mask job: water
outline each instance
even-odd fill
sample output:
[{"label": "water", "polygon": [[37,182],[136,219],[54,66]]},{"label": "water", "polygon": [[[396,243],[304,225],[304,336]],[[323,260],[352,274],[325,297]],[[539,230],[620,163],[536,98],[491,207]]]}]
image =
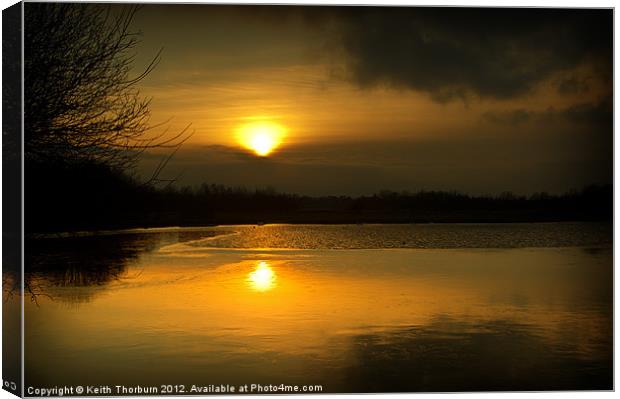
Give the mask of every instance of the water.
[{"label": "water", "polygon": [[458,225],[231,226],[185,229],[159,229],[27,240],[29,292],[26,297],[25,386],[86,385],[159,386],[163,384],[185,385],[186,393],[194,385],[226,384],[321,385],[323,392],[380,392],[494,390],[612,389],[612,225],[569,223],[548,224]]}]

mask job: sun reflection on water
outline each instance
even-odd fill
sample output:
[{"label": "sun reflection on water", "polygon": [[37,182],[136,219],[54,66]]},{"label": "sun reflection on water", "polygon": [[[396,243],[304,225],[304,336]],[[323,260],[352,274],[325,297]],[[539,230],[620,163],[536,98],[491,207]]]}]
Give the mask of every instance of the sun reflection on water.
[{"label": "sun reflection on water", "polygon": [[257,265],[255,269],[248,276],[248,282],[252,288],[258,291],[267,291],[272,289],[275,285],[277,277],[274,271],[266,261],[260,261]]}]

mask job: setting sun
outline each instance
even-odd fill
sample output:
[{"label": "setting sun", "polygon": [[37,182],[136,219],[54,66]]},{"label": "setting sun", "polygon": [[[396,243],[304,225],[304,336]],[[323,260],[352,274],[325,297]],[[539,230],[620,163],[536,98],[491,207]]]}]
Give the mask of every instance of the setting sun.
[{"label": "setting sun", "polygon": [[273,150],[281,144],[286,132],[285,128],[277,123],[260,121],[262,122],[254,122],[243,125],[238,129],[237,136],[239,143],[248,149],[252,150],[257,155],[263,157],[268,155],[273,152]]}]

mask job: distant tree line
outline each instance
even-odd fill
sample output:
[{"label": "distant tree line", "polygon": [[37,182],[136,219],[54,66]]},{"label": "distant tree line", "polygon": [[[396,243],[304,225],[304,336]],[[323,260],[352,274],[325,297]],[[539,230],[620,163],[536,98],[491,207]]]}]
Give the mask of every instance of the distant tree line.
[{"label": "distant tree line", "polygon": [[527,196],[504,193],[494,196],[470,195],[453,191],[420,191],[415,193],[386,191],[361,197],[335,196],[312,197],[278,192],[272,188],[256,189],[209,184],[193,187],[177,187],[173,185],[163,188],[142,183],[126,174],[98,164],[86,164],[79,168],[67,167],[44,168],[34,171],[37,184],[29,184],[29,194],[26,198],[26,226],[28,232],[106,229],[135,227],[176,226],[192,226],[218,224],[267,223],[384,223],[579,221],[611,221],[613,214],[613,186],[590,186],[560,195],[538,193]]}]

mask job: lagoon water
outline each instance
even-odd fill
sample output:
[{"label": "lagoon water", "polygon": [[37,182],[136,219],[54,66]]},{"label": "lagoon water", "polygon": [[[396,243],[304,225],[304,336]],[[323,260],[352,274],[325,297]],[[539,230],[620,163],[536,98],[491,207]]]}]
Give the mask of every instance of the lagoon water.
[{"label": "lagoon water", "polygon": [[375,392],[495,390],[612,389],[612,334],[613,260],[611,224],[581,223],[543,223],[537,224],[349,225],[280,225],[153,229],[28,239],[26,246],[29,290],[25,307],[25,386],[38,387],[61,385],[119,385],[136,386],[185,385],[186,394],[193,384],[322,385],[322,392]]}]

